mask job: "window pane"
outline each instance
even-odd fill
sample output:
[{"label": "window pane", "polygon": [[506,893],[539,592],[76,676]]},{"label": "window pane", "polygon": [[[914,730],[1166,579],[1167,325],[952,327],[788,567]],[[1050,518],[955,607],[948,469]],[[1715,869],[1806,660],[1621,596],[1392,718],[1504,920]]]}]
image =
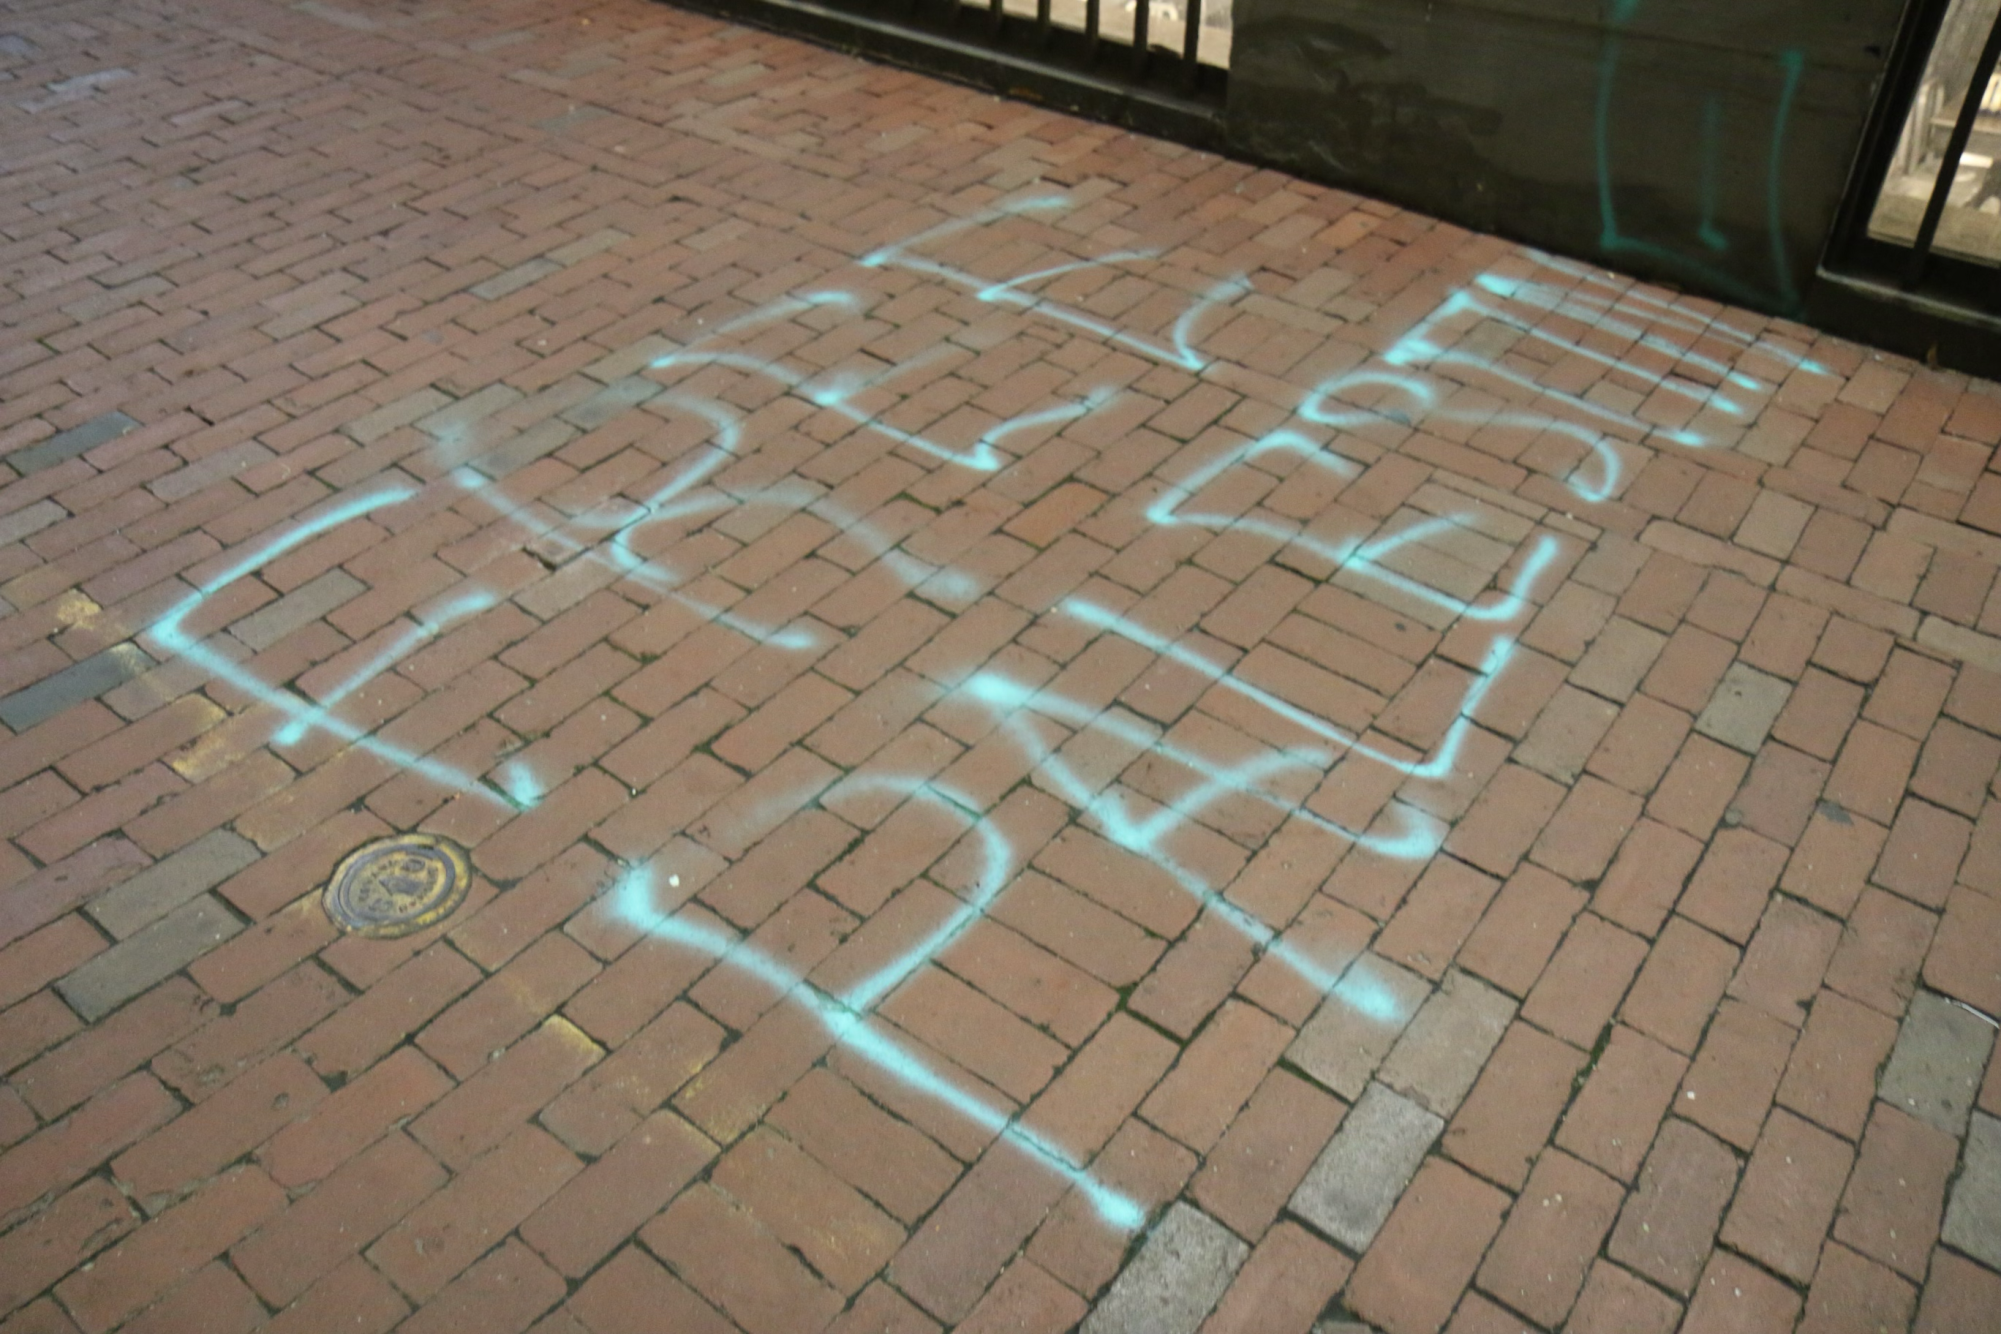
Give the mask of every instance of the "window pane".
[{"label": "window pane", "polygon": [[[1941,169],[1945,148],[1970,87],[1977,58],[2001,10],[2001,0],[1954,0],[1940,29],[1868,227],[1872,237],[1907,244],[1913,241]],[[1934,245],[1935,251],[2001,264],[2001,77],[1977,92],[1982,107],[1956,175]]]}]

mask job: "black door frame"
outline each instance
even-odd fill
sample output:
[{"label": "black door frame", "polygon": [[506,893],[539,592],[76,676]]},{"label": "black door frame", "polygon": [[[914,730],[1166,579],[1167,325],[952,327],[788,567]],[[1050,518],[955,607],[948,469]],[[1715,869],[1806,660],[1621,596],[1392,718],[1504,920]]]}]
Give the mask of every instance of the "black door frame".
[{"label": "black door frame", "polygon": [[[1931,227],[1920,231],[1921,246],[1900,244],[1869,236],[1868,225],[1951,0],[1910,0],[1886,63],[1885,71],[1822,261],[1822,279],[1845,292],[1826,294],[1844,308],[1858,299],[1895,307],[1906,313],[1965,323],[1970,334],[1987,327],[2001,334],[2001,265],[1986,264],[1937,251],[1930,246],[1943,197],[1935,198],[1926,214]],[[1967,95],[1967,125],[1985,82],[1977,66]],[[1995,36],[1987,40],[1988,56],[2001,41],[2001,17],[1997,17]],[[2001,345],[1983,338],[1981,360],[2001,349]],[[1994,374],[2001,361],[1967,367]],[[1907,335],[1889,340],[1909,347],[1913,340]],[[1940,187],[1950,190],[1950,179],[1942,169]],[[1947,343],[1966,343],[1945,329]],[[1956,173],[1958,155],[1948,154]],[[1883,341],[1880,329],[1869,341]]]}]

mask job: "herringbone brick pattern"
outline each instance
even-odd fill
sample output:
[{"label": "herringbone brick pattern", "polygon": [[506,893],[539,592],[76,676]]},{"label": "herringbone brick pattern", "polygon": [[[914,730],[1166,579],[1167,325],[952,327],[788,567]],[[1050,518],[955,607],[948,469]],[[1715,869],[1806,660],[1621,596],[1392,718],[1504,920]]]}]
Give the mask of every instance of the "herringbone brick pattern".
[{"label": "herringbone brick pattern", "polygon": [[[0,22],[0,987],[0,1331],[889,1334],[932,1330],[1304,1334],[1309,1330],[1996,1334],[2001,1308],[2001,809],[2001,390],[1248,167],[633,0],[3,0]],[[449,921],[396,942],[339,936],[318,890],[357,844],[412,829],[465,844],[478,879]]]}]

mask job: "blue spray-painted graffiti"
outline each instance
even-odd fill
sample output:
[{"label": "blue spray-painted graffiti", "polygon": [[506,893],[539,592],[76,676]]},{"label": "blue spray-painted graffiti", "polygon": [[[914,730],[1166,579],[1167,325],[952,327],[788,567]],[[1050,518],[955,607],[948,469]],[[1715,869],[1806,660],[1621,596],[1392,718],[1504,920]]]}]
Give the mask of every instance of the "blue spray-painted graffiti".
[{"label": "blue spray-painted graffiti", "polygon": [[[1467,341],[1483,325],[1645,383],[1720,421],[1739,419],[1776,386],[1719,355],[1692,352],[1668,335],[1717,339],[1791,372],[1824,373],[1800,352],[1747,339],[1577,268],[1538,256],[1549,282],[1489,271],[1450,296],[1373,362],[1302,389],[1290,421],[1192,464],[1178,480],[1131,502],[1151,527],[1248,536],[1317,561],[1350,586],[1439,626],[1474,626],[1488,645],[1453,716],[1428,754],[1413,756],[1367,738],[1241,673],[1227,654],[1085,593],[1065,597],[1048,613],[1093,636],[1112,636],[1230,696],[1302,740],[1241,759],[1220,759],[1127,711],[1021,682],[994,666],[972,670],[943,702],[982,710],[1041,785],[1101,837],[1162,869],[1194,904],[1321,993],[1376,1019],[1401,1019],[1400,1004],[1363,958],[1336,969],[1313,958],[1176,853],[1176,834],[1226,801],[1248,801],[1385,858],[1420,861],[1438,852],[1443,829],[1413,808],[1397,805],[1368,829],[1350,828],[1304,807],[1297,794],[1353,759],[1415,782],[1447,782],[1457,771],[1481,706],[1508,668],[1561,553],[1558,537],[1523,520],[1512,540],[1482,533],[1479,510],[1401,517],[1371,533],[1338,537],[1203,500],[1238,469],[1278,462],[1315,472],[1338,489],[1364,472],[1337,447],[1342,434],[1397,423],[1410,428],[1500,424],[1562,435],[1578,447],[1561,483],[1584,506],[1615,496],[1630,475],[1623,448],[1711,448],[1728,442],[1694,425],[1659,427],[1601,402],[1544,386],[1524,368]],[[436,481],[380,483],[326,505],[276,537],[255,543],[168,612],[151,631],[161,647],[277,712],[273,744],[290,747],[319,732],[451,789],[523,811],[542,801],[546,782],[517,754],[478,774],[399,747],[341,713],[355,693],[448,632],[494,610],[499,597],[474,586],[457,590],[384,637],[383,645],[315,699],[261,679],[218,640],[189,628],[197,613],[228,586],[339,527],[443,488],[512,527],[521,545],[594,564],[603,575],[786,654],[824,650],[825,628],[758,621],[695,591],[706,570],[675,563],[676,543],[715,519],[759,508],[813,512],[916,595],[963,603],[981,587],[971,576],[922,560],[815,487],[777,482],[746,495],[716,482],[747,450],[743,411],[685,385],[716,369],[762,378],[926,467],[998,477],[1018,461],[1011,449],[1118,407],[1125,391],[1106,386],[1014,415],[961,444],[895,426],[864,406],[874,388],[936,354],[865,372],[803,368],[745,350],[755,333],[796,315],[865,316],[859,293],[825,288],[769,304],[650,361],[662,384],[632,389],[627,405],[702,424],[709,437],[666,466],[666,479],[570,516],[511,497],[464,435],[438,437]],[[876,1010],[989,911],[1021,855],[975,799],[943,782],[893,776],[849,780],[893,803],[919,803],[962,823],[981,867],[951,915],[892,961],[835,993],[704,917],[662,906],[658,890],[672,867],[627,866],[606,897],[607,909],[635,929],[694,949],[755,977],[806,1009],[842,1048],[991,1133],[1009,1139],[1074,1184],[1113,1228],[1138,1228],[1145,1212],[1068,1152],[1024,1126],[1017,1111],[960,1088]],[[902,270],[1024,319],[1045,321],[1187,374],[1227,385],[1230,367],[1199,352],[1202,330],[1252,292],[1243,279],[1216,284],[1191,301],[1160,338],[1125,330],[1040,291],[1069,276],[1148,263],[1145,250],[1065,261],[1001,282],[983,278],[925,251],[1008,219],[1055,212],[1068,201],[1041,195],[941,226],[862,258],[862,271]],[[1144,800],[1083,770],[1051,730],[1174,764],[1190,781],[1172,797]],[[1477,545],[1480,592],[1428,583],[1410,557]],[[1572,314],[1650,354],[1652,369],[1550,332],[1552,317]],[[1483,409],[1461,405],[1460,392],[1484,383],[1509,396]],[[1657,368],[1662,361],[1700,374],[1706,385]]]},{"label": "blue spray-painted graffiti", "polygon": [[1635,235],[1621,225],[1616,199],[1616,177],[1613,161],[1620,68],[1631,26],[1645,0],[1616,0],[1609,17],[1611,30],[1603,42],[1594,130],[1598,198],[1601,218],[1600,247],[1609,254],[1636,254],[1684,273],[1752,304],[1795,312],[1802,306],[1786,242],[1783,209],[1783,162],[1791,118],[1807,62],[1801,48],[1786,48],[1776,55],[1780,84],[1764,152],[1763,220],[1772,268],[1771,288],[1762,288],[1717,266],[1714,256],[1730,248],[1728,237],[1715,225],[1723,162],[1722,105],[1717,95],[1708,96],[1702,107],[1700,189],[1702,212],[1696,236],[1711,255],[1707,257]]},{"label": "blue spray-painted graffiti", "polygon": [[901,788],[906,799],[925,802],[965,820],[983,844],[982,865],[972,890],[949,917],[893,961],[836,995],[816,986],[788,966],[704,920],[657,910],[654,868],[628,867],[610,891],[609,910],[635,930],[712,955],[722,964],[739,968],[806,1009],[840,1045],[925,1096],[939,1102],[991,1134],[1005,1137],[1073,1183],[1111,1225],[1131,1231],[1144,1222],[1144,1212],[1130,1199],[1103,1185],[1059,1146],[1014,1120],[1009,1112],[963,1090],[944,1077],[871,1014],[876,1005],[977,922],[1006,884],[1010,858],[1006,840],[970,801],[945,786],[924,782],[898,784],[888,779],[877,784]]}]

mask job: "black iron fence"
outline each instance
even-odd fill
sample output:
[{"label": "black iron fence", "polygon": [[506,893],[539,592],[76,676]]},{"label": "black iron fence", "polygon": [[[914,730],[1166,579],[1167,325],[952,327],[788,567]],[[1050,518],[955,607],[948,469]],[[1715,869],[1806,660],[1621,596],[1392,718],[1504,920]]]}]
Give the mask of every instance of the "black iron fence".
[{"label": "black iron fence", "polygon": [[1229,0],[676,0],[693,8],[799,35],[965,82],[1204,146],[1219,145],[1231,37]]}]

